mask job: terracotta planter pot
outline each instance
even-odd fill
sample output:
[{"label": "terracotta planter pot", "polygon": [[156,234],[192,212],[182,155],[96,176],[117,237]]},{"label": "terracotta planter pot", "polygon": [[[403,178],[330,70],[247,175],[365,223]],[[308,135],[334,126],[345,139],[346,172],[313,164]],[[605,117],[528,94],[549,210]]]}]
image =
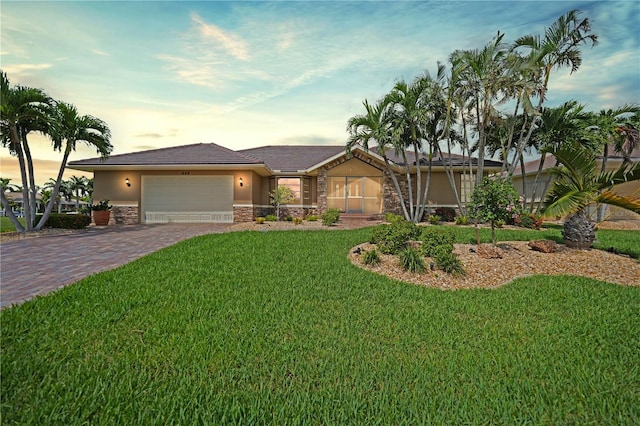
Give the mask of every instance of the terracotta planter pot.
[{"label": "terracotta planter pot", "polygon": [[96,211],[95,210],[91,213],[93,213],[93,219],[96,226],[107,226],[110,218],[110,210],[106,210]]}]

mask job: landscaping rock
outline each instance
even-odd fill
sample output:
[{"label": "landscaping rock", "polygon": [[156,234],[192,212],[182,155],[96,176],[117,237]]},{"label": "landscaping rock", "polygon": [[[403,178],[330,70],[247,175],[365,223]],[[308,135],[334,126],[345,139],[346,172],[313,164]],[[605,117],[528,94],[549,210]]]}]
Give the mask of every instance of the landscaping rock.
[{"label": "landscaping rock", "polygon": [[553,253],[557,251],[559,247],[555,241],[551,240],[536,240],[528,242],[528,245],[532,250],[537,251],[544,253]]},{"label": "landscaping rock", "polygon": [[477,254],[481,257],[487,259],[503,259],[503,254],[501,249],[491,244],[481,244],[477,246]]}]

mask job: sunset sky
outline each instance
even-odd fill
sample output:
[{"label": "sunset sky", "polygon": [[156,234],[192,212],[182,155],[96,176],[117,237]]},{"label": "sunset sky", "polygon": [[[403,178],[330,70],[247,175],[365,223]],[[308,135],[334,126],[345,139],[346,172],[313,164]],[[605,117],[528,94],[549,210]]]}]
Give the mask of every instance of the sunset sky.
[{"label": "sunset sky", "polygon": [[[3,0],[0,9],[0,66],[12,83],[41,88],[53,98],[75,104],[80,112],[104,119],[111,128],[114,154],[209,141],[233,149],[282,144],[345,144],[347,119],[362,112],[363,99],[376,100],[389,91],[398,79],[410,80],[427,69],[434,74],[438,60],[445,63],[453,50],[481,48],[500,30],[508,42],[530,33],[540,34],[561,15],[572,9],[580,9],[591,20],[593,31],[600,36],[597,47],[584,49],[582,68],[572,76],[565,69],[552,75],[547,105],[554,106],[572,98],[587,105],[587,109],[595,111],[640,101],[640,1],[574,2],[492,1],[312,2],[117,1],[99,2],[18,2]],[[32,137],[38,184],[54,176],[61,158],[45,138]],[[3,148],[0,175],[20,184],[16,160]],[[81,147],[70,160],[96,156],[95,151]]]}]

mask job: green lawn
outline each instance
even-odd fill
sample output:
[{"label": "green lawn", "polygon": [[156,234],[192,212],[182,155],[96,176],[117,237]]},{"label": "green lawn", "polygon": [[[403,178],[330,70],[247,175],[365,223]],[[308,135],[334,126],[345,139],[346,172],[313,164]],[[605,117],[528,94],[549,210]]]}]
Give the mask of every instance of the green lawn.
[{"label": "green lawn", "polygon": [[[0,216],[0,232],[11,232],[15,231],[15,227],[9,218],[5,216]],[[24,225],[24,218],[19,218],[18,220]]]},{"label": "green lawn", "polygon": [[[52,294],[1,312],[1,373],[2,423],[11,424],[473,424],[639,424],[640,415],[640,290],[576,277],[528,277],[496,290],[441,291],[393,281],[351,265],[346,258],[349,248],[369,238],[370,229],[348,231],[243,232],[196,237],[114,270],[95,275]],[[640,247],[640,232],[627,232],[631,237],[599,230],[598,236],[605,244]],[[503,231],[498,239],[560,237],[557,228],[540,231]],[[461,241],[473,237],[473,230],[453,228]]]}]

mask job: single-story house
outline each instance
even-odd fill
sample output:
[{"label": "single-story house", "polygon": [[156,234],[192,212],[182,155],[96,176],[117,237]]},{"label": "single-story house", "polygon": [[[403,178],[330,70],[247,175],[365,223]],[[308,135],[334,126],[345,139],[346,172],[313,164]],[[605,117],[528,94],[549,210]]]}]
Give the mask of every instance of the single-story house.
[{"label": "single-story house", "polygon": [[[401,205],[383,158],[374,151],[357,147],[348,154],[343,145],[322,146],[308,145],[266,146],[235,151],[213,143],[200,143],[110,156],[105,160],[94,158],[69,162],[68,168],[94,173],[94,200],[108,199],[113,206],[112,223],[215,222],[223,223],[252,221],[255,217],[273,213],[269,193],[278,186],[285,185],[292,189],[297,198],[293,203],[284,206],[284,214],[299,217],[311,214],[320,214],[331,208],[336,208],[347,214],[378,215],[390,212],[401,213]],[[471,190],[465,170],[465,165],[456,155],[445,158],[434,158],[429,196],[429,206],[456,206],[456,199],[445,169],[446,164],[452,172],[457,194],[467,195]],[[401,161],[397,158],[391,158],[394,171],[406,192],[406,180]],[[500,170],[500,162],[485,160],[485,174],[495,173]],[[408,159],[414,180],[416,175],[416,162],[410,153]],[[421,160],[422,181],[426,180],[427,165]]]},{"label": "single-story house", "polygon": [[[535,195],[533,194],[534,184],[540,165],[541,158],[524,163],[524,171],[521,165],[518,165],[513,174],[512,181],[519,194],[523,196],[528,203],[531,203],[533,197],[536,204],[541,201],[552,186],[553,177],[550,170],[558,165],[554,155],[547,155],[542,166]],[[601,206],[604,218],[631,219],[640,219],[640,215],[633,212],[616,207],[615,206]],[[640,182],[634,181],[617,185],[615,191],[621,195],[640,196]],[[623,164],[624,156],[614,152],[613,146],[610,146],[606,164],[606,171],[612,171],[617,169]],[[630,161],[635,162],[640,161],[640,147],[634,150],[630,155]],[[598,166],[598,173],[601,169],[602,162],[604,157],[601,155],[597,157]],[[591,206],[587,209],[590,214],[594,214],[596,206]]]}]

